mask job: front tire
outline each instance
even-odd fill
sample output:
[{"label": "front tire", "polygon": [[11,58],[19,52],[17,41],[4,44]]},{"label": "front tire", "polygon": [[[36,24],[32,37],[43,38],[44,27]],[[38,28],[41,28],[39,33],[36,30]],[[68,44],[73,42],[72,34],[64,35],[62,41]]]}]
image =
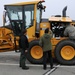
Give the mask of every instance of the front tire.
[{"label": "front tire", "polygon": [[41,64],[43,60],[43,53],[42,49],[39,44],[39,41],[37,40],[33,40],[35,41],[31,41],[30,44],[28,51],[27,58],[29,61],[30,62],[34,64]]}]

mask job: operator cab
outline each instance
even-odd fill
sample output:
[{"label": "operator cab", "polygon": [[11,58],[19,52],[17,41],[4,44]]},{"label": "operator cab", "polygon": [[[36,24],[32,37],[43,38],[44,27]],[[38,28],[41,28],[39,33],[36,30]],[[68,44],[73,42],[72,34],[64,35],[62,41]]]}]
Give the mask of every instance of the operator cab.
[{"label": "operator cab", "polygon": [[34,5],[24,5],[26,6],[18,5],[9,5],[5,6],[9,20],[10,20],[10,23],[14,32],[14,35],[19,36],[21,34],[22,30],[25,30],[23,29],[28,28],[33,25],[33,19],[34,9]]},{"label": "operator cab", "polygon": [[5,11],[6,9],[5,17],[7,12],[8,19],[9,17],[10,24],[13,30],[15,36],[19,36],[21,34],[22,30],[27,29],[29,29],[29,31],[33,30],[34,32],[30,34],[30,32],[27,33],[30,35],[31,38],[33,34],[35,36],[39,34],[39,31],[40,27],[39,29],[42,15],[42,10],[45,10],[45,7],[41,4],[45,1],[42,0],[40,1],[35,1],[29,2],[25,2],[13,4],[5,5]]}]

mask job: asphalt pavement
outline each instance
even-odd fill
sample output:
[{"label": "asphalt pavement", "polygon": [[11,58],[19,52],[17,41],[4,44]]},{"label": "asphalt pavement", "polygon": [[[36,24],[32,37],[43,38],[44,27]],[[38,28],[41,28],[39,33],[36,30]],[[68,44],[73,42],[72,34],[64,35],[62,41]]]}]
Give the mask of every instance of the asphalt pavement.
[{"label": "asphalt pavement", "polygon": [[47,66],[47,70],[43,70],[43,66],[42,65],[38,65],[32,64],[28,61],[26,61],[27,65],[28,67],[29,65],[29,70],[22,70],[19,66],[19,59],[20,53],[15,53],[13,50],[12,52],[8,52],[0,53],[0,75],[75,75],[75,65],[69,66],[62,65],[58,64],[59,65],[55,64],[54,63],[54,68],[52,69],[51,70],[48,64]]}]

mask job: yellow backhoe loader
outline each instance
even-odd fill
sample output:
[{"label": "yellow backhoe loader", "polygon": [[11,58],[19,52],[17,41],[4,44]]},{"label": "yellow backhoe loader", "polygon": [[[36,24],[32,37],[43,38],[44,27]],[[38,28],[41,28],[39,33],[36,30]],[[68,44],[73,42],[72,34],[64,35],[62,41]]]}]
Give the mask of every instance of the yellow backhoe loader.
[{"label": "yellow backhoe loader", "polygon": [[[50,28],[53,32],[52,44],[53,49],[52,52],[53,58],[57,59],[59,63],[68,65],[75,64],[75,43],[72,41],[67,39],[69,38],[65,37],[64,37],[63,33],[65,28],[65,24],[66,22],[70,22],[73,25],[75,25],[75,21],[71,20],[70,18],[66,16],[66,12],[67,8],[66,6],[63,10],[63,12],[62,16],[60,15],[51,16],[49,19],[44,19],[42,18],[42,14],[45,10],[46,6],[43,5],[44,0],[42,0],[40,1],[24,2],[12,4],[4,5],[4,9],[5,9],[3,16],[3,26],[0,27],[0,52],[11,51],[15,51],[19,50],[19,45],[18,43],[19,37],[23,29],[24,31],[25,27],[27,29],[27,33],[29,42],[29,49],[27,54],[27,58],[31,63],[38,64],[42,63],[43,56],[43,52],[42,49],[39,44],[39,38],[44,34],[44,30],[47,28]],[[59,28],[59,23],[61,23],[61,25]]]}]

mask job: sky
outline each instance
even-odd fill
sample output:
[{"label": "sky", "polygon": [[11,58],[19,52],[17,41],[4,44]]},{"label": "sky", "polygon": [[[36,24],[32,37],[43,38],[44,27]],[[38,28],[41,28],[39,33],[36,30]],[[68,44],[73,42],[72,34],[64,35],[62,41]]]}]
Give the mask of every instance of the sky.
[{"label": "sky", "polygon": [[[65,6],[67,6],[66,16],[67,15],[68,16],[73,20],[75,20],[75,7],[74,9],[75,5],[75,0],[45,0],[44,6],[45,4],[46,8],[46,9],[42,16],[43,18],[47,18],[47,19],[53,15],[62,15],[62,11]],[[18,2],[16,3],[21,2],[33,1],[31,0],[0,0],[0,26],[4,25],[3,24],[3,15],[2,17],[4,9],[4,5],[9,4],[15,3]],[[37,0],[35,0],[35,1],[36,1]]]}]

